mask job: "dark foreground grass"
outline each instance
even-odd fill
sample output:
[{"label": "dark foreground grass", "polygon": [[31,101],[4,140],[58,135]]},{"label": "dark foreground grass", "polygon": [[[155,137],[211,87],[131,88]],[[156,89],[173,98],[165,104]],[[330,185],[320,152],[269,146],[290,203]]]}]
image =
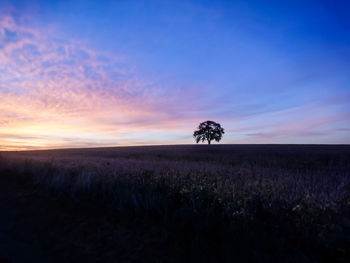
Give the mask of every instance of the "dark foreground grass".
[{"label": "dark foreground grass", "polygon": [[[157,258],[142,258],[148,262],[178,262],[183,261],[222,262],[347,262],[350,258],[350,146],[297,145],[242,145],[238,146],[222,145],[205,146],[168,146],[83,149],[27,152],[3,152],[0,158],[0,173],[13,175],[20,180],[27,181],[47,196],[58,198],[95,211],[96,205],[119,219],[115,227],[127,224],[129,230],[133,228],[145,237],[139,239],[138,244],[149,243],[148,250],[158,250],[147,255],[157,255]],[[113,245],[110,249],[104,252],[113,255]],[[90,215],[85,222],[92,221],[94,216]],[[119,262],[116,257],[112,262]]]}]

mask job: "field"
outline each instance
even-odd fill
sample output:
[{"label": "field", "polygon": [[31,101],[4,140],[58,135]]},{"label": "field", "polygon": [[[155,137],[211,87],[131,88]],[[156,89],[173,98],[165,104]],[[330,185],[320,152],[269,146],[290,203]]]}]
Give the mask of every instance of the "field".
[{"label": "field", "polygon": [[[8,241],[6,246],[0,247],[0,262],[84,262],[349,262],[350,256],[350,145],[185,145],[181,146],[154,146],[14,152],[0,152],[0,222],[4,227],[0,228],[0,245]],[[27,246],[22,255],[18,255],[18,247]]]}]

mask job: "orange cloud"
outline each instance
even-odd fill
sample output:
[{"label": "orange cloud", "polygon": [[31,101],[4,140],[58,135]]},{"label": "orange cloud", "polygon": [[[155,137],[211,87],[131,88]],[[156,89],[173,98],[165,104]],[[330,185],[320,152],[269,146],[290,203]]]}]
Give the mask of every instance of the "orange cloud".
[{"label": "orange cloud", "polygon": [[[191,105],[184,103],[183,98],[188,98],[193,92],[179,93],[169,91],[165,92],[152,81],[138,78],[132,68],[123,58],[96,52],[75,41],[64,41],[53,37],[53,33],[18,25],[13,17],[4,14],[0,19],[0,149],[48,148],[84,144],[98,145],[124,141],[126,145],[134,143],[124,135],[128,132],[140,132],[144,130],[172,131],[181,130],[192,119],[197,117],[185,114]],[[184,119],[183,125],[179,126],[179,119]]]}]

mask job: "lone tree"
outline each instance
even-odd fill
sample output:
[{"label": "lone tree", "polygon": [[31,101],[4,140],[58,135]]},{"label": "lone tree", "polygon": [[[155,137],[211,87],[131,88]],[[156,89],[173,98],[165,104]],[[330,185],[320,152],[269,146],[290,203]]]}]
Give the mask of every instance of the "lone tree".
[{"label": "lone tree", "polygon": [[198,126],[198,130],[195,130],[193,136],[195,137],[196,143],[203,141],[201,142],[207,141],[209,145],[213,139],[218,142],[221,140],[223,133],[224,135],[224,130],[219,123],[213,122],[215,121],[208,121],[210,120],[203,122]]}]

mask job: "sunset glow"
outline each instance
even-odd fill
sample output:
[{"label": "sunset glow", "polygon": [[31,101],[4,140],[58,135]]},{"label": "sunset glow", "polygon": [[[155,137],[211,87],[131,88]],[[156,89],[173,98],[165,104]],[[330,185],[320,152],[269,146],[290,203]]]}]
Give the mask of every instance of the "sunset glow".
[{"label": "sunset glow", "polygon": [[194,143],[192,134],[199,122],[212,119],[221,123],[226,132],[221,143],[350,143],[350,24],[346,15],[350,7],[337,1],[328,4],[316,1],[296,1],[290,4],[265,5],[263,8],[253,1],[192,1],[62,1],[55,3],[48,1],[0,1],[0,150],[13,150],[126,145],[177,144]]}]

